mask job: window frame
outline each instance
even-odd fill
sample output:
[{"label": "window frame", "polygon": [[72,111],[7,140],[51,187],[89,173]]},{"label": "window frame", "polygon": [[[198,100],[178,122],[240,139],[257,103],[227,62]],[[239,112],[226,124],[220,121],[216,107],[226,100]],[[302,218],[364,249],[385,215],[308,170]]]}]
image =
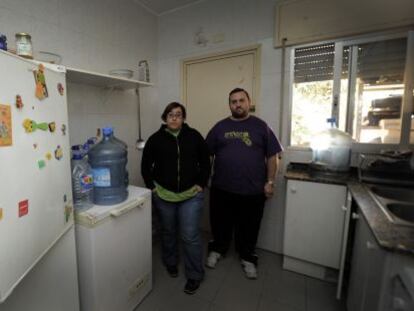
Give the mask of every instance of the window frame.
[{"label": "window frame", "polygon": [[[414,144],[410,144],[411,120],[411,113],[413,113],[414,99],[413,100],[414,82],[414,30],[404,30],[365,35],[346,38],[339,38],[331,40],[327,40],[288,47],[286,52],[288,68],[286,73],[287,89],[286,87],[287,94],[285,103],[288,104],[287,115],[288,122],[285,126],[286,131],[285,140],[286,144],[290,149],[305,150],[310,150],[310,147],[291,145],[292,124],[293,96],[295,49],[310,47],[317,45],[331,43],[335,43],[334,68],[332,102],[331,116],[335,116],[339,122],[339,108],[341,104],[340,99],[341,78],[343,47],[375,42],[401,38],[407,38],[407,51],[404,72],[404,93],[401,111],[402,117],[400,142],[396,144],[383,143],[381,144],[357,142],[353,144],[353,151],[360,152],[373,152],[385,149],[414,149]],[[350,112],[354,102],[352,89],[348,87],[347,106],[347,110],[346,131],[352,135],[352,126],[354,119],[354,115]],[[357,76],[352,77],[352,72],[347,86],[355,85],[354,80]],[[353,57],[355,63],[358,60]]]}]

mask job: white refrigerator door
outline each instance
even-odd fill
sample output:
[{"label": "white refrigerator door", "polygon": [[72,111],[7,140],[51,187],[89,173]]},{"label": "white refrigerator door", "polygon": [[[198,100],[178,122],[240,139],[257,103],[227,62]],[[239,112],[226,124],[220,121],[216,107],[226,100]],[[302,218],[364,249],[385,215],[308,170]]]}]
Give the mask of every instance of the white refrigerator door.
[{"label": "white refrigerator door", "polygon": [[[44,72],[48,94],[42,101],[35,97],[35,87],[34,70],[38,70],[38,64],[18,57],[0,50],[0,66],[2,76],[0,86],[0,112],[9,110],[11,115],[11,145],[0,142],[0,302],[4,301],[16,286],[32,268],[73,224],[71,179],[70,172],[70,149],[69,144],[66,94],[58,92],[58,83],[66,90],[65,77],[65,67],[48,65]],[[55,130],[37,129],[28,134],[22,125],[27,118],[39,124],[45,122],[49,124],[54,122]],[[15,105],[17,94],[22,98],[23,107],[19,108]],[[0,123],[10,121],[6,112],[0,119]],[[56,151],[63,156],[59,159],[54,155]],[[10,135],[9,127],[6,134]],[[61,129],[66,126],[66,132]]]}]

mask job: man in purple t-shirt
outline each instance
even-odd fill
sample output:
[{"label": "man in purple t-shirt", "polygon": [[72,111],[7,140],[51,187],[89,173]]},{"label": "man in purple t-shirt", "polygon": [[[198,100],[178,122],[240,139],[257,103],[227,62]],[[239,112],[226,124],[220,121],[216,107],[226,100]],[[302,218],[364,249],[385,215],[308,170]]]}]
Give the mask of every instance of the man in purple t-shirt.
[{"label": "man in purple t-shirt", "polygon": [[274,189],[274,181],[278,166],[278,154],[282,151],[282,147],[272,131],[263,120],[249,114],[251,102],[249,95],[244,89],[236,88],[229,93],[229,105],[231,116],[220,121],[210,130],[206,139],[211,155],[214,159],[214,165],[210,198],[210,220],[213,238],[209,245],[209,254],[206,261],[206,266],[214,269],[218,261],[229,249],[234,230],[236,252],[239,253],[243,269],[247,277],[251,279],[257,279],[257,256],[255,252],[255,248],[263,212],[265,200],[273,195]]}]

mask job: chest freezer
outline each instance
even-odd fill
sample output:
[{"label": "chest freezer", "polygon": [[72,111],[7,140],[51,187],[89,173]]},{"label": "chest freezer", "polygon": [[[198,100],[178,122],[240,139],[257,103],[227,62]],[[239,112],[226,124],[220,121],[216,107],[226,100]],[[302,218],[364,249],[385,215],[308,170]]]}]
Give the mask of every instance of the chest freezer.
[{"label": "chest freezer", "polygon": [[126,311],[133,310],[150,291],[152,287],[152,248],[151,217],[151,192],[147,189],[128,186],[129,196],[125,202],[110,206],[100,206],[96,205],[85,211],[76,212],[75,221],[80,299],[81,310],[88,311]]}]

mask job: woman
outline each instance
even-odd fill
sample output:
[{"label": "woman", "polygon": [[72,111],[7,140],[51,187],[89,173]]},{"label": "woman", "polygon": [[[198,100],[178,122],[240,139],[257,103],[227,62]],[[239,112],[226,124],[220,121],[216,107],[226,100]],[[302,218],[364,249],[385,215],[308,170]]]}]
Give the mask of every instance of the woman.
[{"label": "woman", "polygon": [[141,170],[146,186],[153,191],[153,202],[160,218],[162,230],[162,260],[171,277],[178,277],[178,253],[177,232],[179,232],[183,245],[185,272],[187,280],[184,290],[187,294],[194,294],[198,288],[204,275],[204,271],[202,263],[202,247],[199,227],[202,214],[204,195],[203,189],[206,185],[210,174],[209,152],[206,144],[200,133],[186,124],[186,111],[184,106],[176,102],[171,102],[165,109],[161,118],[165,122],[158,131],[149,138],[143,152]]}]

